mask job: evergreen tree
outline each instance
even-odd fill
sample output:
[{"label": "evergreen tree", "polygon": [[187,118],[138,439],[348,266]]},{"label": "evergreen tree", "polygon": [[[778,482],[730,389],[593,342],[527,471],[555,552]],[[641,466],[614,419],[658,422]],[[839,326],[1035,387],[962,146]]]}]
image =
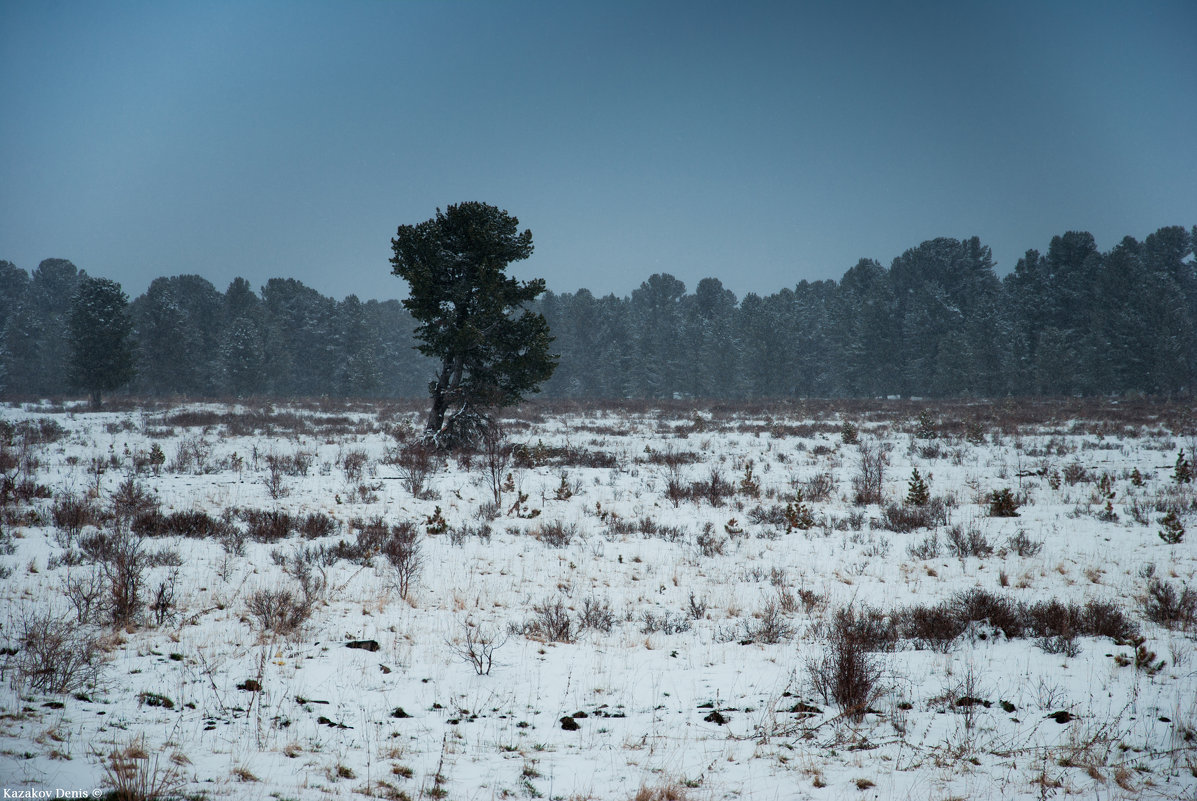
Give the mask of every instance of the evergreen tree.
[{"label": "evergreen tree", "polygon": [[102,392],[110,392],[127,384],[134,376],[133,350],[130,339],[132,330],[127,297],[116,282],[107,279],[84,277],[72,298],[68,318],[71,352],[69,378],[73,385],[88,392],[93,408],[100,408]]},{"label": "evergreen tree", "polygon": [[510,263],[528,258],[532,252],[531,230],[518,231],[518,220],[504,211],[484,203],[466,202],[437,211],[435,217],[417,225],[400,225],[392,242],[392,273],[408,281],[409,297],[402,302],[418,323],[419,351],[439,361],[439,371],[430,385],[432,403],[426,425],[426,438],[442,447],[475,440],[486,425],[491,410],[514,404],[551,377],[557,360],[549,351],[551,339],[545,317],[525,308],[546,290],[543,279],[521,282],[504,274]]}]

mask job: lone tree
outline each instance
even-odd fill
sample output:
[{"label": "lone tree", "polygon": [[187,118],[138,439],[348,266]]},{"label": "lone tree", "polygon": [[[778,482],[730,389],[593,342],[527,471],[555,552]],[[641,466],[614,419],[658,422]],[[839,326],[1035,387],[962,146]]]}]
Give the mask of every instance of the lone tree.
[{"label": "lone tree", "polygon": [[134,377],[133,350],[129,340],[132,328],[127,297],[118,283],[108,279],[83,277],[72,298],[67,320],[70,334],[71,357],[68,367],[68,377],[72,385],[89,393],[92,408],[99,408],[101,404],[101,393],[114,390],[128,383]]},{"label": "lone tree", "polygon": [[545,291],[544,279],[521,282],[504,274],[509,263],[528,258],[533,251],[531,230],[518,231],[518,219],[495,207],[478,201],[451,205],[422,224],[400,226],[393,241],[392,273],[409,282],[409,297],[402,303],[417,321],[418,350],[441,364],[429,386],[432,400],[424,435],[427,442],[443,448],[473,443],[491,422],[490,411],[518,403],[552,375],[558,356],[549,353],[551,338],[545,317],[523,307]]}]

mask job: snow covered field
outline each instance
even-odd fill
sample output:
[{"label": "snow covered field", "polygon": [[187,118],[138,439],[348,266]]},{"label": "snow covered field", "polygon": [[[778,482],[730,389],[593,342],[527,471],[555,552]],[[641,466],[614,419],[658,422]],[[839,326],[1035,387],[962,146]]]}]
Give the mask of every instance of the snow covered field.
[{"label": "snow covered field", "polygon": [[[1197,484],[1176,482],[1178,451],[1191,458],[1197,428],[1180,406],[889,404],[736,409],[527,407],[504,418],[507,443],[428,467],[412,444],[420,422],[417,406],[151,406],[99,413],[38,406],[0,408],[4,494],[0,603],[0,788],[43,791],[108,789],[141,780],[187,798],[697,799],[1193,798],[1197,792]],[[929,486],[926,505],[907,505],[914,468]],[[862,455],[882,474],[862,475]]]}]

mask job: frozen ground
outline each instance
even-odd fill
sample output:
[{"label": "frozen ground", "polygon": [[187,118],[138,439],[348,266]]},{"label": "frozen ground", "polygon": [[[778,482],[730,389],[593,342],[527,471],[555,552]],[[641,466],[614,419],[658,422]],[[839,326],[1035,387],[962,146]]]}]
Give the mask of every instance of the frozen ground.
[{"label": "frozen ground", "polygon": [[[504,422],[509,442],[525,446],[497,473],[502,498],[496,509],[485,453],[436,466],[419,497],[412,493],[414,411],[398,407],[148,407],[101,413],[37,406],[0,408],[6,444],[0,466],[17,491],[5,497],[0,605],[0,787],[39,790],[111,788],[117,776],[155,780],[180,797],[241,799],[412,798],[712,799],[1193,798],[1197,792],[1197,662],[1191,604],[1197,604],[1197,486],[1174,481],[1178,450],[1192,454],[1193,433],[1176,407],[1116,420],[964,406],[886,408],[682,411],[527,408]],[[834,685],[836,633],[874,686],[859,709],[847,709],[819,685]],[[866,451],[885,453],[881,504],[857,504],[862,447],[844,442],[844,421],[854,424]],[[932,526],[889,531],[907,496],[913,467],[929,484]],[[406,589],[383,549],[405,521],[423,559]],[[122,552],[138,566],[139,602],[114,626]],[[309,527],[278,538],[255,512],[285,512]],[[990,516],[992,492],[1006,487],[1020,504],[1016,517]],[[1171,508],[1189,534],[1175,545],[1162,540],[1160,518]],[[470,641],[494,646],[489,674],[479,674],[469,657]],[[1116,636],[1090,634],[1099,611],[1131,625]],[[197,510],[190,536],[162,532],[160,522]]]}]

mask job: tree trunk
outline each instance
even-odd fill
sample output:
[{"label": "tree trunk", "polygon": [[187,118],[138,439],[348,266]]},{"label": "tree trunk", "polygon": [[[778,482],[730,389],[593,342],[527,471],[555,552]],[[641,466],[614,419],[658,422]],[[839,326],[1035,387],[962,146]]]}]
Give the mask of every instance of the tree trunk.
[{"label": "tree trunk", "polygon": [[92,390],[89,395],[90,401],[90,408],[96,411],[100,410],[102,406],[101,394],[100,390]]},{"label": "tree trunk", "polygon": [[440,374],[435,384],[431,389],[432,399],[432,404],[427,418],[425,431],[426,435],[432,435],[439,431],[442,425],[447,407],[446,395],[451,368],[450,360],[445,360]]}]

